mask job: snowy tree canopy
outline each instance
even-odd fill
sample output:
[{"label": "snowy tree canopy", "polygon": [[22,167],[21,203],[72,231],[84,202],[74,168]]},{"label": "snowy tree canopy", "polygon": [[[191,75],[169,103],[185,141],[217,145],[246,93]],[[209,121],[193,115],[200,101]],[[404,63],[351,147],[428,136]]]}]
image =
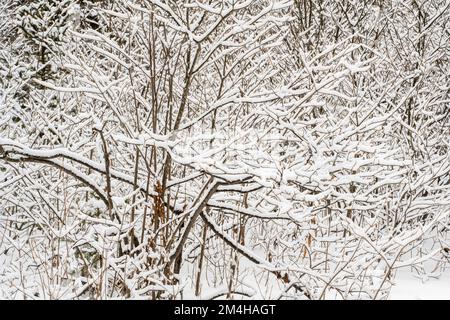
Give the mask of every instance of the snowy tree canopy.
[{"label": "snowy tree canopy", "polygon": [[0,4],[0,297],[8,299],[183,299],[187,298],[268,299],[388,299],[398,269],[407,267],[424,276],[439,276],[448,266],[450,250],[450,111],[449,52],[450,2],[441,0],[317,0],[166,0],[47,1],[7,0]]}]

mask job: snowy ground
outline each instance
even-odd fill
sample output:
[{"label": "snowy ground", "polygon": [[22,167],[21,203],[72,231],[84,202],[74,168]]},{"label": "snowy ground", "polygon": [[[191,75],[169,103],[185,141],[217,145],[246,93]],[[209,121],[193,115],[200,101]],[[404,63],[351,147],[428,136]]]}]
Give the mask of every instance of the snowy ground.
[{"label": "snowy ground", "polygon": [[400,270],[397,274],[396,283],[391,290],[390,299],[395,300],[450,300],[450,268],[447,268],[447,271],[438,278],[432,278],[430,277],[424,281],[416,276],[408,270]]}]

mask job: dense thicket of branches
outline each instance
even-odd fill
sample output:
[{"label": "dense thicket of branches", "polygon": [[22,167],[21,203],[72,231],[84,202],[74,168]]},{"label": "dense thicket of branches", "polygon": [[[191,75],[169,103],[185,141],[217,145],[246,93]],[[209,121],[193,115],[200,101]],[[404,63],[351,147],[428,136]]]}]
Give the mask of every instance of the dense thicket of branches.
[{"label": "dense thicket of branches", "polygon": [[449,260],[450,188],[449,1],[439,0],[221,0],[114,0],[95,1],[69,0],[2,0],[0,29],[0,297],[33,299],[82,298],[148,298],[152,299],[209,298],[386,299],[399,267],[412,267],[417,273],[439,275]]}]

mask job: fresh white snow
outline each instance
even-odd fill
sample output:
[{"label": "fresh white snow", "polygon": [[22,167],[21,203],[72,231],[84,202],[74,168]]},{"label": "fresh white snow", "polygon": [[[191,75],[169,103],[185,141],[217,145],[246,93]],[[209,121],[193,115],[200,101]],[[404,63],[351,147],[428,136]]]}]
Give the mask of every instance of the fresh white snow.
[{"label": "fresh white snow", "polygon": [[443,274],[438,277],[429,277],[423,278],[419,277],[412,271],[405,268],[398,271],[392,288],[390,294],[389,299],[396,300],[450,300],[450,267]]}]

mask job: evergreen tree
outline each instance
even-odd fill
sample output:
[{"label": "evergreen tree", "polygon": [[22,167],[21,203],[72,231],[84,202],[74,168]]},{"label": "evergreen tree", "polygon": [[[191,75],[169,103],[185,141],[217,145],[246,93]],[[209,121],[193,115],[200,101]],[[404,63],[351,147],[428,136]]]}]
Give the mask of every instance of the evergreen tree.
[{"label": "evergreen tree", "polygon": [[20,2],[16,12],[16,19],[25,47],[24,55],[30,65],[28,69],[34,72],[33,77],[44,80],[50,79],[56,76],[56,67],[55,60],[61,52],[61,47],[64,43],[64,36],[69,27],[74,11],[74,0],[48,0],[32,1],[26,0]]}]

